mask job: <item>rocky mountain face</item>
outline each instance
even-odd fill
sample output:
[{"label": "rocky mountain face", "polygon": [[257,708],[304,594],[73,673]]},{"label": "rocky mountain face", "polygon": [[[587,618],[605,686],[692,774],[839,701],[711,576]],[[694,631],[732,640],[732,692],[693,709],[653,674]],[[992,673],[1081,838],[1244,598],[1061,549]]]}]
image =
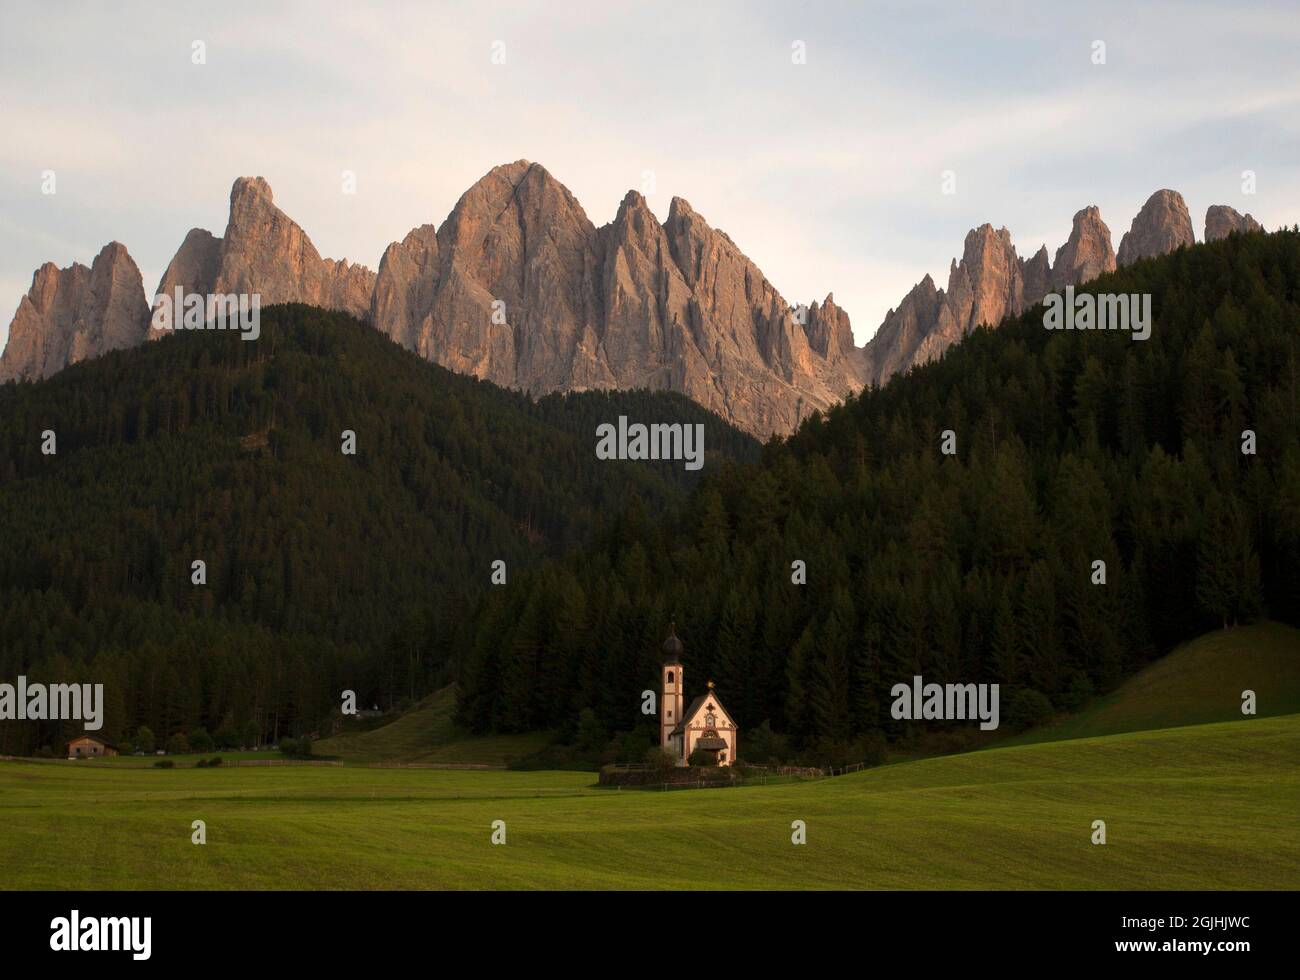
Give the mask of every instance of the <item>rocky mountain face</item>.
[{"label": "rocky mountain face", "polygon": [[425,310],[431,309],[438,281],[438,244],[434,225],[426,224],[413,229],[402,241],[390,244],[381,259],[371,302],[371,322],[387,333],[402,346],[417,350]]},{"label": "rocky mountain face", "polygon": [[262,177],[237,179],[231,189],[229,218],[224,237],[216,238],[204,229],[191,229],[163,276],[156,294],[173,296],[177,285],[189,294],[259,294],[262,306],[285,302],[296,302],[349,312],[363,318],[369,313],[376,275],[362,266],[322,258],[300,226],[274,205],[271,188]]},{"label": "rocky mountain face", "polygon": [[882,385],[891,375],[932,360],[978,325],[996,326],[1004,317],[1014,315],[1038,303],[1048,292],[1085,281],[1116,267],[1108,230],[1095,206],[1076,213],[1070,238],[1057,252],[1055,266],[1050,263],[1045,245],[1029,260],[1018,257],[1006,228],[995,231],[988,223],[967,233],[961,261],[951,263],[947,291],[937,289],[929,275],[910,291],[896,310],[890,311],[880,329],[863,351],[869,382]]},{"label": "rocky mountain face", "polygon": [[1189,212],[1181,194],[1165,189],[1156,192],[1148,199],[1132,222],[1129,232],[1123,236],[1117,257],[1118,265],[1127,265],[1140,259],[1166,254],[1180,247],[1193,245],[1195,241]]},{"label": "rocky mountain face", "polygon": [[1223,238],[1232,233],[1247,233],[1264,231],[1262,225],[1249,214],[1242,215],[1232,207],[1221,205],[1211,205],[1207,210],[1205,224],[1205,241],[1210,242]]},{"label": "rocky mountain face", "polygon": [[751,433],[789,432],[813,409],[827,407],[862,384],[848,316],[829,298],[799,315],[725,234],[714,229],[681,198],[673,198],[667,220],[661,225],[638,192],[627,193],[612,223],[596,228],[572,194],[540,165],[521,161],[494,168],[463,195],[440,230],[422,225],[386,251],[375,286],[370,320],[395,340],[453,370],[536,393],[595,388],[666,388],[682,392]]},{"label": "rocky mountain face", "polygon": [[[1052,267],[1046,245],[1042,245],[1030,260],[1018,259],[1022,284],[1022,296],[1027,300],[1046,295],[1052,288]],[[1061,250],[1058,248],[1058,267],[1061,263]]]},{"label": "rocky mountain face", "polygon": [[856,348],[849,318],[846,312],[835,304],[833,294],[829,294],[820,305],[815,300],[806,313],[806,333],[811,347],[815,352],[833,362],[854,356]]},{"label": "rocky mountain face", "polygon": [[[1072,231],[1066,243],[1057,250],[1050,278],[1052,290],[1061,290],[1067,286],[1089,281],[1104,273],[1114,271],[1117,266],[1116,255],[1112,248],[1110,231],[1101,218],[1099,208],[1090,206],[1075,213]],[[1050,290],[1044,290],[1034,298],[1035,303]]]},{"label": "rocky mountain face", "polygon": [[63,270],[48,262],[35,272],[30,290],[22,299],[10,326],[7,346],[0,358],[0,381],[45,378],[69,365],[114,350],[138,345],[145,339],[149,319],[140,270],[123,245],[112,241],[97,255],[89,269],[78,262]]},{"label": "rocky mountain face", "polygon": [[937,288],[932,278],[927,274],[904,298],[897,309],[889,311],[876,333],[863,350],[869,384],[879,385],[896,373],[904,372],[913,365],[927,362],[940,354],[945,344],[938,330],[945,303],[945,291]]},{"label": "rocky mountain face", "polygon": [[[848,315],[829,294],[822,302],[793,308],[725,233],[714,228],[683,199],[674,198],[661,224],[638,192],[627,193],[610,224],[595,226],[572,194],[540,165],[519,161],[494,168],[465,192],[441,227],[422,223],[385,250],[377,271],[321,257],[302,228],[275,206],[270,186],[261,177],[236,179],[231,192],[229,220],[222,238],[198,227],[187,234],[159,284],[158,293],[259,293],[263,304],[293,301],[350,312],[414,351],[455,371],[538,394],[595,388],[666,388],[680,392],[759,437],[791,432],[806,415],[936,357],[978,325],[993,325],[1038,303],[1048,293],[1194,241],[1182,196],[1163,189],[1149,199],[1114,255],[1110,232],[1095,206],[1077,212],[1070,235],[1051,261],[1045,245],[1028,260],[1017,255],[1008,230],[986,224],[970,231],[942,289],[927,274],[886,317],[870,343],[856,348]],[[139,271],[123,246],[113,243],[88,268],[41,266],[15,317],[0,365],[0,380],[44,377],[75,361],[151,337]],[[1217,205],[1207,213],[1207,238],[1260,228],[1253,218]]]},{"label": "rocky mountain face", "polygon": [[[229,221],[222,239],[198,227],[189,231],[163,276],[155,295],[173,296],[178,285],[185,293],[260,294],[262,305],[294,301],[368,317],[375,288],[375,274],[362,266],[322,258],[301,228],[273,204],[270,186],[260,178],[238,178],[231,191]],[[0,381],[43,378],[77,361],[165,335],[151,329],[151,309],[145,298],[140,271],[123,245],[113,242],[98,255],[90,269],[77,263],[62,271],[49,262],[36,272],[30,292],[24,297],[11,324],[8,343],[0,361]]]}]

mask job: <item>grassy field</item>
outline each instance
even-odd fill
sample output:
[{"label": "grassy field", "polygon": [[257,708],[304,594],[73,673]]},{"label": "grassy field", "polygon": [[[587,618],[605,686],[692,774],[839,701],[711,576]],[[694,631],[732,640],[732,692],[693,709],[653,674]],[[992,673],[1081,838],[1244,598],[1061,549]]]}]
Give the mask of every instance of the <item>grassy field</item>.
[{"label": "grassy field", "polygon": [[[199,757],[177,757],[174,770],[152,769],[152,759],[0,763],[0,888],[676,888],[682,885],[729,888],[1300,888],[1300,766],[1300,630],[1268,623],[1207,635],[1177,650],[1072,717],[977,752],[912,761],[818,782],[670,793],[599,790],[591,773],[370,769],[367,762],[507,764],[546,745],[546,733],[477,738],[455,729],[453,689],[438,692],[386,726],[318,742],[316,754],[344,759],[346,767],[184,768]],[[1260,717],[1241,716],[1240,692],[1256,690]],[[1090,844],[1092,820],[1106,820],[1109,843]],[[808,844],[790,844],[792,820],[807,822]],[[206,821],[208,844],[190,844],[191,822]],[[508,844],[489,843],[494,820],[506,821]],[[221,753],[226,760],[281,758],[263,753]]]},{"label": "grassy field", "polygon": [[1253,690],[1257,697],[1257,718],[1300,713],[1300,630],[1283,624],[1265,623],[1209,633],[1181,646],[1143,670],[1106,697],[1098,699],[1077,714],[1009,740],[1005,745],[1096,736],[1222,721],[1250,721],[1241,711],[1243,690]]},{"label": "grassy field", "polygon": [[225,765],[236,761],[278,759],[284,758],[277,750],[269,749],[260,751],[214,750],[203,753],[172,754],[163,756],[149,755],[122,755],[80,759],[75,761],[81,765],[135,768],[147,768],[164,759],[169,760],[176,766],[193,766],[201,760],[209,760],[215,757],[220,757]]},{"label": "grassy field", "polygon": [[[1300,768],[1300,715],[987,750],[908,763],[810,783],[670,793],[596,789],[591,774],[339,768],[124,769],[65,762],[0,762],[0,858],[4,888],[680,888],[1300,888]],[[1090,844],[1091,822],[1105,819],[1110,841],[1103,847]],[[494,847],[489,841],[493,820],[506,821],[508,844]],[[791,821],[806,821],[808,844],[791,845]],[[190,844],[192,820],[206,821],[208,844]]]}]

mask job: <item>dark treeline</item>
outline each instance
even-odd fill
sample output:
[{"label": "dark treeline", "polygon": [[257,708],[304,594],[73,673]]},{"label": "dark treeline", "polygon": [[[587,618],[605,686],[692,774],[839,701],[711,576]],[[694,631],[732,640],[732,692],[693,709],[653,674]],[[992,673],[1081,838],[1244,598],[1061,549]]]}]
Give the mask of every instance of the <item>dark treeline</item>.
[{"label": "dark treeline", "polygon": [[[600,533],[600,543],[577,561],[551,563],[486,597],[460,678],[460,720],[478,730],[527,730],[581,717],[609,733],[638,728],[642,690],[656,686],[665,624],[674,617],[684,644],[688,698],[711,678],[753,746],[774,729],[798,752],[837,752],[898,735],[889,713],[891,686],[918,673],[936,682],[1001,682],[1004,723],[1026,724],[1103,691],[1179,641],[1264,614],[1296,623],[1300,613],[1300,234],[1242,235],[1136,264],[1090,283],[1092,293],[1151,293],[1155,320],[1150,340],[1134,342],[1128,332],[1050,332],[1037,308],[995,330],[979,329],[941,359],[807,422],[792,439],[769,443],[760,462],[712,472],[681,512],[664,521],[632,508]],[[941,432],[955,432],[957,456],[941,455]],[[807,585],[791,584],[795,560],[806,562]],[[1254,430],[1257,454],[1243,456],[1243,430]],[[1093,585],[1094,561],[1105,561],[1105,586]]]},{"label": "dark treeline", "polygon": [[[680,395],[639,391],[530,398],[432,366],[344,315],[291,305],[263,310],[261,339],[251,343],[218,331],[186,333],[71,367],[43,383],[0,386],[0,679],[105,682],[110,703],[104,734],[119,739],[146,725],[161,739],[178,731],[220,731],[242,744],[313,730],[346,688],[384,709],[422,695],[451,679],[449,661],[472,627],[467,615],[488,587],[492,561],[504,560],[511,585],[532,564],[571,553],[632,500],[651,515],[679,506],[699,477],[679,464],[598,461],[595,428],[621,414],[647,422],[703,422],[710,469],[721,458],[757,459],[759,444]],[[0,723],[0,753],[57,743],[67,726]],[[192,585],[191,562],[206,562],[206,586]],[[356,455],[341,453],[343,430],[356,432]],[[55,433],[57,453],[41,453],[44,431]]]}]

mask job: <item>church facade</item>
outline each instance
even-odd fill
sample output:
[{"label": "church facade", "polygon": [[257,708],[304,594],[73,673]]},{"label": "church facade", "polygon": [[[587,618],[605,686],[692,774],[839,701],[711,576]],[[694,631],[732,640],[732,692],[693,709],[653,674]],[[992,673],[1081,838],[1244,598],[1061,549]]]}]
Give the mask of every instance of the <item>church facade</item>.
[{"label": "church facade", "polygon": [[713,682],[708,680],[706,693],[696,698],[686,707],[684,697],[684,669],[681,659],[683,647],[675,632],[675,627],[670,627],[670,635],[664,644],[665,662],[662,667],[660,709],[661,747],[674,758],[676,765],[686,766],[693,752],[700,749],[713,755],[718,766],[732,765],[737,759],[738,728],[716,695]]}]

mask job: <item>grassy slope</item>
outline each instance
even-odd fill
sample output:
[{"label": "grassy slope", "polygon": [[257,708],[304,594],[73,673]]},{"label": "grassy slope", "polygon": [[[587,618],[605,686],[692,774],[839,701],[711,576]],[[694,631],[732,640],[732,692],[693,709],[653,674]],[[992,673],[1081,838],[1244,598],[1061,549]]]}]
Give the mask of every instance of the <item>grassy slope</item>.
[{"label": "grassy slope", "polygon": [[[1294,832],[1300,797],[1300,715],[1007,748],[915,762],[814,783],[675,793],[594,790],[590,774],[326,768],[118,770],[67,763],[0,763],[0,863],[7,888],[132,887],[186,888],[681,887],[828,888],[1300,888],[1300,840]],[[1110,842],[1103,847],[1088,843],[1092,820],[1107,820]],[[790,822],[807,821],[808,845],[790,845]],[[507,821],[509,844],[490,846],[490,824]],[[190,844],[190,823],[207,821],[208,845]]]},{"label": "grassy slope", "polygon": [[1259,718],[1300,712],[1300,630],[1278,623],[1264,623],[1209,633],[1181,646],[1125,682],[1121,687],[1074,715],[1021,736],[1004,745],[1086,737],[1233,720],[1248,720],[1241,714],[1242,690],[1255,690]]},{"label": "grassy slope", "polygon": [[453,721],[456,703],[454,687],[449,686],[431,695],[390,723],[368,732],[348,733],[322,740],[313,749],[317,756],[342,758],[345,762],[472,763],[502,766],[535,752],[549,741],[549,733],[533,733],[477,737],[458,731]]}]

